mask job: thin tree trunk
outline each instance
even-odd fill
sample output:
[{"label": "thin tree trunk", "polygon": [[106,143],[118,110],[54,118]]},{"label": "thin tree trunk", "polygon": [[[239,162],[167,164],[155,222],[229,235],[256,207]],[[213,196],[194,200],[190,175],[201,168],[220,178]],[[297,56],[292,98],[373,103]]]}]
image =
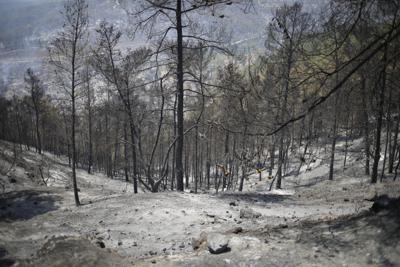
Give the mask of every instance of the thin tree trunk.
[{"label": "thin tree trunk", "polygon": [[361,92],[362,96],[362,100],[363,118],[363,122],[364,142],[365,164],[365,173],[366,175],[370,175],[370,139],[369,134],[370,136],[369,125],[369,117],[367,108],[367,104],[366,97],[367,99],[366,93],[367,95],[366,86],[366,80],[364,76],[362,76]]},{"label": "thin tree trunk", "polygon": [[246,158],[247,156],[245,152],[246,146],[246,145],[247,126],[246,124],[243,132],[242,141],[242,156],[241,154],[242,175],[240,180],[239,189],[237,189],[241,192],[243,189],[245,176],[246,174]]},{"label": "thin tree trunk", "polygon": [[126,118],[124,121],[124,167],[125,181],[128,182],[129,180],[129,169],[128,152],[128,146],[127,142],[128,140],[127,127]]},{"label": "thin tree trunk", "polygon": [[88,160],[88,174],[91,174],[91,170],[93,163],[93,151],[92,132],[92,114],[91,99],[91,95],[90,88],[88,85],[88,139],[89,143]]},{"label": "thin tree trunk", "polygon": [[131,138],[132,153],[133,167],[133,177],[134,193],[137,194],[138,192],[138,181],[137,162],[136,142],[135,134],[134,123],[132,115],[130,111],[129,110],[129,115],[128,113],[130,126]]},{"label": "thin tree trunk", "polygon": [[[391,173],[393,173],[394,162],[395,158],[396,151],[398,144],[399,129],[400,123],[400,107],[398,104],[397,114],[398,112],[397,119],[394,131],[393,142],[391,150],[389,152],[389,168],[388,172]],[[399,93],[398,102],[396,103],[400,103],[400,95]]]},{"label": "thin tree trunk", "polygon": [[40,132],[39,127],[40,129],[39,123],[40,119],[39,118],[39,114],[38,107],[35,106],[35,111],[36,127],[36,135],[37,141],[38,153],[41,154],[42,154],[42,146]]},{"label": "thin tree trunk", "polygon": [[383,63],[384,65],[381,78],[382,84],[379,96],[379,101],[377,117],[376,131],[375,144],[375,150],[373,166],[371,178],[371,183],[375,183],[377,182],[378,174],[378,167],[380,158],[381,146],[381,133],[383,116],[384,102],[386,86],[386,69],[388,44],[385,45]]}]

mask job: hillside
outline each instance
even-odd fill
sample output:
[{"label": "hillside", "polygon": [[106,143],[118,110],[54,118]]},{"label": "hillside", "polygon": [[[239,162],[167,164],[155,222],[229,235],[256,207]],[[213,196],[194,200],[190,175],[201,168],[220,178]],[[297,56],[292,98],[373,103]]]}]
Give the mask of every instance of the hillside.
[{"label": "hillside", "polygon": [[[327,166],[323,159],[326,155],[321,151],[317,156],[322,159],[314,162],[297,176],[287,176],[284,181],[284,190],[268,190],[270,181],[265,172],[261,182],[255,174],[245,181],[245,192],[204,192],[199,194],[170,192],[132,194],[132,184],[110,179],[100,174],[88,175],[83,169],[77,172],[82,206],[75,208],[70,182],[70,171],[66,159],[46,153],[42,156],[26,149],[14,156],[12,143],[1,142],[1,182],[4,190],[1,195],[0,230],[1,264],[7,266],[16,263],[20,266],[206,266],[390,266],[400,265],[400,238],[399,234],[400,220],[398,210],[384,211],[377,214],[369,211],[372,202],[365,200],[377,195],[387,194],[392,197],[400,197],[400,184],[389,179],[375,185],[370,185],[367,178],[357,172],[360,163],[357,159],[358,148],[357,141],[353,144],[347,168],[344,172],[338,169],[335,181],[326,181]],[[207,248],[213,242],[219,243],[228,242],[230,252],[217,255],[211,254]],[[338,151],[338,167],[343,153]]]},{"label": "hillside", "polygon": [[[4,95],[10,97],[16,93],[21,93],[24,72],[29,67],[39,71],[46,60],[48,43],[61,28],[63,23],[60,17],[60,13],[63,7],[63,0],[2,0],[0,4],[0,96]],[[264,44],[266,37],[266,28],[274,10],[283,4],[281,0],[265,1],[259,0],[254,2],[254,7],[245,12],[237,8],[227,8],[220,12],[224,14],[224,19],[208,15],[197,17],[197,22],[203,27],[208,28],[217,25],[233,35],[229,45],[240,51],[246,51],[251,50],[255,55],[264,50]],[[150,45],[146,37],[142,34],[137,34],[134,39],[129,38],[130,28],[130,22],[126,13],[119,1],[113,0],[88,0],[91,39],[94,38],[96,28],[101,21],[105,20],[119,27],[124,34],[123,42],[121,46],[125,48],[134,48],[144,45]],[[324,1],[308,0],[303,0],[305,10],[309,11],[318,10]],[[286,3],[293,3],[293,0],[287,0]]]}]

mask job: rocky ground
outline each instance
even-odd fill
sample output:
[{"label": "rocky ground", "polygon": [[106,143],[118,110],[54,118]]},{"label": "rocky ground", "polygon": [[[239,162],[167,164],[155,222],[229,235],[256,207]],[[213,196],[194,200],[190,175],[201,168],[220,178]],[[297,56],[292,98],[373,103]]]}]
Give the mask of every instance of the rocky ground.
[{"label": "rocky ground", "polygon": [[246,182],[245,192],[203,193],[199,194],[170,192],[133,194],[132,185],[118,180],[111,180],[100,174],[89,175],[83,170],[77,171],[82,206],[74,207],[70,181],[70,171],[65,159],[46,154],[40,157],[33,152],[25,151],[14,157],[12,144],[2,142],[0,146],[3,150],[0,156],[0,181],[3,191],[0,197],[0,266],[210,266],[400,266],[400,218],[398,209],[394,208],[376,213],[369,210],[373,202],[367,200],[376,195],[386,194],[390,197],[400,197],[400,183],[387,178],[381,183],[370,185],[367,177],[362,176],[362,168],[356,156],[350,159],[346,170],[338,170],[334,181],[327,181],[326,176],[327,167],[323,160],[316,160],[309,166],[305,166],[298,176],[288,176],[284,182],[284,190],[267,191],[270,181],[264,177],[261,183],[255,175]]}]

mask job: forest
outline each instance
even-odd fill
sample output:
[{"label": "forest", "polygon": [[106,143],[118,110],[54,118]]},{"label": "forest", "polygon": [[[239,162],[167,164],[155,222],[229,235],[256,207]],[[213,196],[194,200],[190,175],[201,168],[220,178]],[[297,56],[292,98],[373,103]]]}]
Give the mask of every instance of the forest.
[{"label": "forest", "polygon": [[[258,0],[128,0],[116,1],[130,23],[126,28],[109,20],[92,21],[89,12],[94,3],[86,0],[66,0],[58,16],[62,19],[62,27],[44,44],[45,52],[40,67],[28,67],[22,76],[19,91],[0,97],[0,174],[1,198],[0,229],[10,229],[10,222],[26,222],[58,211],[88,222],[73,226],[80,235],[96,236],[88,225],[106,223],[115,211],[116,221],[102,227],[104,231],[129,231],[119,213],[143,211],[157,217],[159,229],[147,228],[155,220],[142,215],[127,216],[143,233],[127,238],[129,245],[123,252],[117,250],[127,244],[120,237],[88,238],[100,248],[109,247],[106,240],[111,239],[116,253],[100,250],[56,265],[56,252],[38,254],[30,259],[14,251],[19,245],[34,246],[23,238],[19,244],[16,230],[12,246],[9,239],[0,233],[0,248],[8,252],[0,263],[18,262],[22,266],[128,266],[133,262],[145,266],[307,266],[326,264],[330,266],[397,266],[400,262],[400,183],[400,88],[400,2],[396,0],[332,0],[319,2],[312,10],[301,2],[284,1],[270,11],[271,16],[258,31],[263,45],[258,49],[232,45],[232,32],[220,25],[233,10],[243,16],[257,13]],[[205,217],[222,225],[215,235],[208,234],[208,254],[186,255],[201,250],[205,225],[190,231],[175,224],[197,227],[203,212]],[[353,232],[358,219],[365,232],[335,242],[324,234],[328,226]],[[40,221],[42,251],[52,250],[47,237],[58,229],[48,228]],[[168,257],[156,253],[159,242],[171,243],[169,234],[176,231],[178,249],[160,247]],[[72,251],[91,251],[83,240],[64,240]],[[141,246],[135,236],[155,232],[163,241],[151,238]],[[236,238],[243,234],[254,238],[267,235],[272,241],[254,245],[255,240]],[[221,219],[228,207],[238,213],[242,220]],[[351,239],[359,255],[346,254],[339,257]],[[269,247],[301,251],[286,258]],[[231,260],[209,257],[232,250]],[[324,210],[324,199],[333,205],[339,203],[336,211]],[[44,192],[60,205],[62,211],[43,197]],[[93,222],[82,218],[84,213],[96,214]],[[235,236],[226,241],[220,231],[226,231]],[[35,211],[34,207],[39,200],[48,203]],[[318,257],[319,245],[330,251]],[[196,236],[188,245],[184,242],[193,232]],[[313,212],[300,215],[308,204]],[[245,241],[249,252],[241,251]],[[362,242],[375,242],[363,248]],[[275,213],[269,215],[270,202]],[[387,228],[380,232],[382,220]],[[100,261],[86,261],[93,256]],[[299,254],[304,260],[295,262]],[[187,216],[181,222],[178,215]],[[310,250],[314,256],[305,257]],[[59,176],[65,180],[57,182]]]}]

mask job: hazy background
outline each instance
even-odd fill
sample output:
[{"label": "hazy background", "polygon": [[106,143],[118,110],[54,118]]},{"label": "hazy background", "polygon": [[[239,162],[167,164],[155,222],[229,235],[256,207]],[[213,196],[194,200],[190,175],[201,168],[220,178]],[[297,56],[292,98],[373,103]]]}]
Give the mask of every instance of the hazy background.
[{"label": "hazy background", "polygon": [[[63,18],[61,14],[64,0],[0,0],[0,95],[4,95],[7,90],[7,95],[11,96],[14,92],[19,92],[18,87],[23,86],[22,81],[25,70],[29,67],[39,70],[46,56],[46,47],[48,42],[62,26]],[[227,30],[232,32],[232,43],[237,45],[242,49],[256,53],[262,51],[265,38],[266,28],[275,8],[285,3],[293,3],[293,0],[256,0],[254,9],[249,13],[245,13],[232,6],[224,10],[224,20],[216,17],[201,17],[199,23],[207,27],[214,23],[225,26]],[[126,13],[120,6],[120,0],[88,0],[91,32],[102,19],[117,25],[121,30],[126,31],[129,25]],[[303,0],[304,8],[311,12],[317,10],[324,0]],[[135,40],[124,38],[124,46],[129,47],[146,44],[147,40],[142,36],[137,36]],[[134,4],[135,0],[124,0]]]}]

